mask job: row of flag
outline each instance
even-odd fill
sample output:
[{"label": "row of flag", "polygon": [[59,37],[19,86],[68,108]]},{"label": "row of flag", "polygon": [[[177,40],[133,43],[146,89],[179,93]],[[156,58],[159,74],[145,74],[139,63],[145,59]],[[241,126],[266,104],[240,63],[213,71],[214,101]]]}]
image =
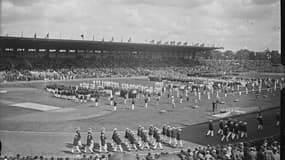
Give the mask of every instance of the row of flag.
[{"label": "row of flag", "polygon": [[[148,42],[152,44],[162,45],[160,44],[169,45],[185,46],[187,46],[188,45],[188,42],[184,42],[180,41],[179,42],[171,41],[167,41],[163,43],[162,42],[161,40],[158,41],[152,40],[150,41]],[[207,47],[211,46],[209,45],[210,44],[206,45],[203,43],[191,43],[193,44],[189,44],[191,46],[202,47],[209,46]],[[44,38],[48,39],[49,38],[49,34],[48,32]],[[83,41],[84,39],[84,34],[81,34],[80,36]],[[130,38],[126,41],[130,43],[131,41],[132,43],[132,39]],[[35,40],[37,38],[37,34],[35,32],[34,36]],[[110,42],[114,42],[114,37],[112,37],[110,41]],[[103,36],[102,40],[103,42],[105,41]],[[121,42],[123,42],[123,38],[121,38]],[[214,43],[211,47],[215,47]],[[93,41],[94,39],[94,34],[93,36]]]},{"label": "row of flag", "polygon": [[[49,38],[49,33],[47,33],[44,38],[47,39]],[[37,34],[35,32],[34,34],[34,38],[36,39],[37,38]],[[23,37],[23,33],[21,33],[22,38]]]},{"label": "row of flag", "polygon": [[[84,34],[81,34],[80,36],[82,39],[83,41],[84,39]],[[132,39],[130,38],[126,41],[130,43],[131,41],[132,43]],[[114,37],[112,37],[110,41],[110,42],[114,42]],[[103,36],[102,40],[104,43],[105,40]],[[123,38],[121,38],[121,42],[123,42]],[[94,34],[93,36],[93,41],[94,39]]]},{"label": "row of flag", "polygon": [[[80,37],[83,41],[85,36],[84,35],[84,34],[81,34]],[[44,38],[47,39],[49,38],[49,34],[48,32]],[[132,43],[132,39],[130,38],[126,41],[130,43],[131,41]],[[35,40],[37,38],[37,34],[35,32],[34,36]],[[110,41],[110,42],[114,42],[114,37],[112,37]],[[123,38],[121,38],[121,42],[123,42]],[[102,41],[105,41],[103,36]],[[94,34],[93,36],[93,41],[94,39]]]},{"label": "row of flag", "polygon": [[[152,40],[150,41],[148,42],[152,44],[162,45],[160,44],[168,45],[172,45],[183,46],[187,46],[188,44],[188,42],[184,42],[180,41],[179,42],[171,41],[165,41],[163,44],[161,40],[158,41]],[[205,45],[207,44],[204,43],[193,43],[188,45],[191,45],[189,46],[203,47],[208,46],[209,48],[210,44]],[[215,47],[214,43],[212,46],[211,44],[211,47]]]}]

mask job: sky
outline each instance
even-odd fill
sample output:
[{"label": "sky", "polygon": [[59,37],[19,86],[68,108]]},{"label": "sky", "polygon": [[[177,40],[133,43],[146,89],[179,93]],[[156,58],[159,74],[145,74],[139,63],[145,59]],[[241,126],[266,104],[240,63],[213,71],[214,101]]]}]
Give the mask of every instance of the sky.
[{"label": "sky", "polygon": [[16,36],[33,37],[35,33],[40,37],[45,37],[49,32],[49,38],[74,39],[81,39],[80,35],[84,34],[84,40],[103,40],[111,40],[113,36],[115,41],[127,41],[131,36],[132,42],[145,43],[152,40],[173,41],[179,41],[191,43],[202,43],[211,45],[221,46],[228,50],[250,49],[256,51],[262,51],[268,48],[271,50],[280,50],[281,43],[280,22],[281,18],[280,13],[280,0],[1,0],[0,23],[0,36]]}]

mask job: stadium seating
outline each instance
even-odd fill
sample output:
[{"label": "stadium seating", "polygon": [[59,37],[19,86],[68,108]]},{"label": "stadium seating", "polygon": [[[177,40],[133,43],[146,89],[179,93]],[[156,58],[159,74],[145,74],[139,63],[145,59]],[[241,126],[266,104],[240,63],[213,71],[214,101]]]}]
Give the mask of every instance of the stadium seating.
[{"label": "stadium seating", "polygon": [[79,55],[74,58],[70,57],[51,57],[47,56],[37,57],[2,57],[0,61],[0,70],[2,71],[0,75],[0,81],[16,81],[23,80],[21,81],[52,79],[69,79],[90,78],[107,77],[114,76],[112,77],[133,76],[145,76],[176,77],[199,74],[200,75],[212,76],[224,74],[232,74],[242,72],[254,71],[265,72],[278,72],[282,73],[285,69],[280,65],[274,65],[268,60],[221,60],[197,58],[197,60],[180,58],[166,59],[142,59],[135,57],[105,57],[98,59],[95,57],[84,57]]}]

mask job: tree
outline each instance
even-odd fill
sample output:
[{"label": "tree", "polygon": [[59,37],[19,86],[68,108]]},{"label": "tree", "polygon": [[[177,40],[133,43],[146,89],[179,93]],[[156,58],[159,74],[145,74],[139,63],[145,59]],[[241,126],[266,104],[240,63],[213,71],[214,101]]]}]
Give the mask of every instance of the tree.
[{"label": "tree", "polygon": [[230,50],[228,50],[223,53],[223,58],[226,59],[233,59],[234,57],[234,52]]},{"label": "tree", "polygon": [[237,59],[241,59],[239,60],[244,59],[249,59],[249,57],[250,53],[252,52],[246,49],[240,49],[242,50],[238,50],[235,54],[234,58]]}]

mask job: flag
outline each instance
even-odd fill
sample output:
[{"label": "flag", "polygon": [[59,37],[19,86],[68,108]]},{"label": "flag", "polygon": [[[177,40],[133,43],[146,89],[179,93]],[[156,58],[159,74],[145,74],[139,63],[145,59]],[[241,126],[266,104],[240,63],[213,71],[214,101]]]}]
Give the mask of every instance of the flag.
[{"label": "flag", "polygon": [[83,40],[84,38],[84,34],[81,34],[80,36]]}]

